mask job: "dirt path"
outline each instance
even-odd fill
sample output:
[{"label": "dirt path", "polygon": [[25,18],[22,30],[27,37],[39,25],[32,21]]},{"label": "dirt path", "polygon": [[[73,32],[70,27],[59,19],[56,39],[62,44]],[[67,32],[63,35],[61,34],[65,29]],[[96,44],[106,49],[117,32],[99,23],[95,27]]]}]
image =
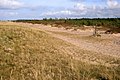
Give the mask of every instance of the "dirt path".
[{"label": "dirt path", "polygon": [[[95,41],[97,42],[93,41],[89,41],[89,37],[88,39],[77,38],[79,39],[75,38],[76,37],[75,35],[83,36],[87,36],[92,35],[92,32],[90,31],[83,32],[77,31],[66,30],[63,28],[52,27],[48,26],[40,25],[34,25],[34,27],[40,28],[40,29],[53,36],[60,39],[70,43],[77,46],[82,49],[85,50],[93,51],[99,53],[110,55],[115,56],[120,56],[120,44],[119,40],[120,42],[120,37],[116,37],[111,35],[105,36],[107,35],[101,35],[104,36],[100,38],[102,38],[101,41]],[[58,32],[60,33],[58,34],[54,33],[54,32]],[[69,35],[73,35],[74,33],[74,37],[72,37]],[[108,39],[105,41],[106,40],[102,41],[102,39]],[[62,34],[60,34],[61,33],[64,33],[64,35]],[[67,36],[68,34],[69,36]]]},{"label": "dirt path", "polygon": [[63,28],[52,27],[49,25],[45,26],[47,25],[37,24],[33,24],[35,25],[26,23],[20,23],[18,24],[24,25],[26,26],[26,24],[27,24],[28,27],[29,26],[39,28],[41,30],[49,34],[54,37],[58,38],[62,40],[72,44],[80,48],[81,49],[90,51],[109,55],[120,57],[120,36],[108,35],[102,34],[102,37],[98,38],[94,38],[88,37],[93,34],[93,30],[85,30],[87,31],[77,30],[79,31],[66,30]]}]

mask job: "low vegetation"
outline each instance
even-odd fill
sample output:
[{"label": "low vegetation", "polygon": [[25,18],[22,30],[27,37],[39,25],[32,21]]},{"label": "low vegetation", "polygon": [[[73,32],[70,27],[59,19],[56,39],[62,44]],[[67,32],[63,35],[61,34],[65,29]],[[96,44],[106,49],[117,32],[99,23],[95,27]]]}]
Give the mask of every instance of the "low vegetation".
[{"label": "low vegetation", "polygon": [[100,18],[96,18],[92,19],[87,18],[77,19],[51,19],[53,18],[48,19],[44,18],[43,20],[17,20],[13,22],[26,22],[24,23],[28,22],[26,23],[39,24],[45,24],[45,25],[49,24],[53,26],[54,27],[62,27],[60,26],[65,27],[68,29],[69,28],[75,27],[79,28],[85,26],[83,25],[90,26],[98,26],[96,27],[102,26],[102,29],[111,31],[113,33],[120,33],[120,18],[102,18],[104,19]]},{"label": "low vegetation", "polygon": [[[66,51],[62,50],[73,45],[53,37],[38,29],[34,28],[21,26],[13,25],[6,25],[0,24],[0,80],[120,80],[120,65],[114,66],[107,66],[99,64],[97,65],[92,64],[88,62],[83,62],[74,58]],[[119,64],[120,60],[116,60],[116,63]],[[79,52],[77,53],[79,53],[83,52],[79,50]],[[85,51],[83,54],[86,53]]]}]

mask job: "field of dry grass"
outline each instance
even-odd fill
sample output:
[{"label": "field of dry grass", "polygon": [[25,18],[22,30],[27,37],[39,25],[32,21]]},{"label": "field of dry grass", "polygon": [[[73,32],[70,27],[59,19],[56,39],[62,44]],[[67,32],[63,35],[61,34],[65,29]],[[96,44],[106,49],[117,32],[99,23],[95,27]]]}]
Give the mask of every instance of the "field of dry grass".
[{"label": "field of dry grass", "polygon": [[35,26],[26,24],[11,23],[5,22],[0,22],[0,80],[119,80],[120,78],[120,57],[115,57],[110,55],[102,54],[92,51],[88,50],[84,50],[77,46],[57,37],[55,37],[57,33],[49,32],[48,30],[48,32],[40,28],[36,28]]}]

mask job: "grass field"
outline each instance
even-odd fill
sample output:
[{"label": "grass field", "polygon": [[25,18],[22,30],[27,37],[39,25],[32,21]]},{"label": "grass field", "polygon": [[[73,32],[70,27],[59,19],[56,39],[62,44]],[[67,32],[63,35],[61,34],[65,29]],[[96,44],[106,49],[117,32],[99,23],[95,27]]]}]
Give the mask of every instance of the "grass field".
[{"label": "grass field", "polygon": [[[20,25],[0,24],[0,80],[120,80],[120,65],[114,66],[108,66],[98,63],[100,64],[93,64],[89,62],[86,62],[80,59],[76,59],[76,57],[69,53],[72,51],[76,53],[80,53],[79,57],[80,56],[82,56],[84,54],[88,54],[94,56],[95,53],[88,51],[81,50],[76,47],[73,45],[62,40],[55,38],[48,34],[44,32],[39,29],[35,28],[27,27]],[[120,60],[120,59],[110,57],[102,56],[100,58],[109,63],[114,64],[112,63],[119,64]],[[97,58],[100,56],[96,57]]]}]

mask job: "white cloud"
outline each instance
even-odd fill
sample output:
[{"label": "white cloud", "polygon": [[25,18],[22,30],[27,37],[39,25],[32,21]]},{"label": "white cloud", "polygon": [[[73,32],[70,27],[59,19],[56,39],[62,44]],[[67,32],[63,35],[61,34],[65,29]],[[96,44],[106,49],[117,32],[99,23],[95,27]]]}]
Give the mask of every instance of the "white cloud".
[{"label": "white cloud", "polygon": [[[76,1],[71,3],[73,4],[69,5],[70,7],[71,8],[60,7],[48,6],[44,6],[30,5],[29,3],[25,3],[29,5],[24,5],[23,3],[19,2],[21,0],[0,0],[0,15],[3,15],[0,18],[4,18],[3,19],[8,17],[13,18],[28,18],[32,17],[30,18],[46,17],[60,17],[64,18],[69,17],[67,18],[76,17],[76,18],[83,17],[113,17],[115,16],[120,17],[120,4],[118,0],[100,0],[105,2],[103,3],[107,5],[93,3],[91,4],[85,3],[87,2],[84,2],[88,0],[70,0],[72,1]],[[23,7],[26,9],[22,11],[22,9],[18,10],[17,9]],[[15,9],[17,10],[9,10],[10,9]],[[97,0],[93,0],[93,2],[95,1]],[[8,10],[4,10],[7,9],[8,9]]]},{"label": "white cloud", "polygon": [[72,11],[68,10],[61,10],[63,11],[59,11],[49,12],[43,13],[40,15],[45,16],[52,16],[55,15],[53,16],[58,15],[72,15],[74,13]]},{"label": "white cloud", "polygon": [[18,15],[18,12],[10,11],[1,11],[0,14],[1,15],[5,17],[6,15],[6,17],[9,16],[14,16]]},{"label": "white cloud", "polygon": [[21,7],[23,7],[23,3],[20,2],[16,0],[0,0],[0,9],[17,9]]},{"label": "white cloud", "polygon": [[74,5],[74,9],[75,8],[79,10],[85,10],[86,8],[86,6],[85,5],[81,3],[78,3]]},{"label": "white cloud", "polygon": [[77,2],[84,2],[86,0],[72,0],[70,1]]},{"label": "white cloud", "polygon": [[109,17],[113,17],[118,16],[119,17],[120,16],[119,11],[120,13],[120,9],[118,7],[118,3],[117,3],[113,1],[113,3],[109,3],[109,7],[107,7],[100,5],[94,5],[96,4],[92,5],[88,5],[83,3],[79,3],[79,1],[77,4],[73,5],[73,8],[65,9],[67,10],[63,10],[57,11],[59,10],[55,11],[57,10],[46,12],[45,12],[40,16],[49,17],[70,17],[68,18],[75,17],[77,18],[82,17],[98,17],[96,18],[100,17],[98,18]]},{"label": "white cloud", "polygon": [[18,13],[16,12],[9,12],[8,14],[12,16],[18,15]]},{"label": "white cloud", "polygon": [[107,0],[107,4],[109,8],[119,8],[120,6],[116,0]]}]

